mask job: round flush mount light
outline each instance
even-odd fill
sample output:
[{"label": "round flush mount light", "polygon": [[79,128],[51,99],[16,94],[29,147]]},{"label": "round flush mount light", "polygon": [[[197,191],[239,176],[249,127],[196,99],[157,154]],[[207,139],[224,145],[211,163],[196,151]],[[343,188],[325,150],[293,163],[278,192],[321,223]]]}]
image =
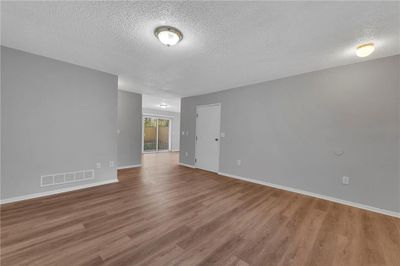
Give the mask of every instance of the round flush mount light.
[{"label": "round flush mount light", "polygon": [[165,108],[169,105],[163,103],[159,105],[160,107]]},{"label": "round flush mount light", "polygon": [[368,44],[363,44],[356,47],[356,55],[359,57],[366,57],[373,53],[375,49],[375,47],[373,43],[366,43]]},{"label": "round flush mount light", "polygon": [[167,46],[171,46],[175,45],[183,39],[183,34],[176,28],[169,26],[160,26],[155,29],[154,33],[161,43]]}]

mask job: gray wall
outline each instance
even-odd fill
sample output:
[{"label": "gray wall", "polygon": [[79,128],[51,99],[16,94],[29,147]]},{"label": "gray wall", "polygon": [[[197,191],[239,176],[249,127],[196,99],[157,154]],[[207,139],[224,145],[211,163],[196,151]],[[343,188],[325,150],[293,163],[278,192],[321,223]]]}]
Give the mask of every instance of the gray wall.
[{"label": "gray wall", "polygon": [[[222,103],[221,124],[221,131],[227,135],[221,139],[220,172],[251,178],[321,194],[393,211],[400,211],[399,150],[399,129],[400,125],[399,102],[399,82],[400,56],[386,58],[319,71],[263,83],[205,95],[183,98],[181,106],[181,130],[189,134],[181,137],[180,162],[194,165],[195,143],[195,105]],[[346,186],[341,184],[342,175],[351,177],[350,184]],[[334,155],[342,150],[344,154],[340,156]],[[242,166],[237,165],[238,159],[242,160]]]},{"label": "gray wall", "polygon": [[[109,166],[109,161],[117,161],[117,76],[44,57],[31,54],[9,48],[1,47],[1,145],[1,199],[91,183],[116,179],[116,169]],[[89,169],[95,169],[95,179],[93,180],[40,188],[40,175]],[[101,169],[96,169],[96,162],[102,163]]]},{"label": "gray wall", "polygon": [[124,91],[118,91],[118,127],[119,131],[118,138],[118,166],[121,167],[141,164],[142,140],[142,95],[140,94]]},{"label": "gray wall", "polygon": [[151,114],[160,116],[164,116],[169,118],[172,120],[171,137],[171,150],[174,151],[179,151],[180,149],[180,113],[174,112],[165,111],[154,109],[147,108],[143,108],[143,114]]}]

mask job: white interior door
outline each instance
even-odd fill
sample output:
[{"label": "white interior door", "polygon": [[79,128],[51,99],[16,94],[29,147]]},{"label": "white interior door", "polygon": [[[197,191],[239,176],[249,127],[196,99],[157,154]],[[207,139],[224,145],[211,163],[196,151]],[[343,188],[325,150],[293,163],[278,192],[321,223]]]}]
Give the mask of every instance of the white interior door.
[{"label": "white interior door", "polygon": [[195,163],[196,167],[202,169],[214,172],[218,172],[219,168],[219,154],[220,132],[220,116],[221,108],[219,104],[217,105],[197,106],[196,129],[196,148],[195,152],[196,154]]}]

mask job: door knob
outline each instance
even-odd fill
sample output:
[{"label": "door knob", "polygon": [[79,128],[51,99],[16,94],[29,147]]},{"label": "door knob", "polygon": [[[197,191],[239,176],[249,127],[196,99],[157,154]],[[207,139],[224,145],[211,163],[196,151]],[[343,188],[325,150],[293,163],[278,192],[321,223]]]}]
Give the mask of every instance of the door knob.
[{"label": "door knob", "polygon": [[218,138],[215,138],[215,141],[218,141]]}]

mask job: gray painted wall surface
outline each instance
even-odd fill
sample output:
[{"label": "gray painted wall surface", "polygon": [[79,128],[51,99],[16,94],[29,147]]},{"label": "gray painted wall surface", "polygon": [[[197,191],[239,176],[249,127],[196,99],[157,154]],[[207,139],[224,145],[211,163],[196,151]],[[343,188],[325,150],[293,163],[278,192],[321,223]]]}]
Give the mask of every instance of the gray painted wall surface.
[{"label": "gray painted wall surface", "polygon": [[140,94],[124,91],[118,91],[118,127],[119,131],[118,140],[118,167],[141,164],[141,157],[142,147],[141,143],[142,139],[142,95]]},{"label": "gray painted wall surface", "polygon": [[[2,162],[1,177],[1,199],[7,198],[113,179],[117,177],[116,168],[109,168],[109,161],[117,161],[117,76],[44,57],[31,54],[5,47],[1,47],[1,133],[1,158]],[[95,169],[95,180],[51,186],[44,188],[40,187],[40,175],[80,170]],[[96,162],[102,162],[102,168],[96,169]]]},{"label": "gray painted wall surface", "polygon": [[165,111],[147,108],[143,108],[143,114],[152,114],[156,115],[165,116],[171,119],[172,120],[171,137],[171,147],[172,151],[179,151],[180,147],[180,113]]},{"label": "gray painted wall surface", "polygon": [[[220,155],[220,172],[251,178],[321,194],[393,211],[400,211],[399,142],[400,113],[399,108],[399,83],[400,55],[334,68],[205,95],[183,98],[181,106],[181,130],[189,133],[181,138],[180,162],[194,165],[195,145],[195,105],[222,103],[221,124],[221,132],[225,132],[225,138],[221,138]],[[341,184],[342,175],[351,177],[350,184],[346,186]],[[345,154],[338,156],[334,153],[342,150]],[[242,160],[242,166],[237,165],[237,159]]]}]

